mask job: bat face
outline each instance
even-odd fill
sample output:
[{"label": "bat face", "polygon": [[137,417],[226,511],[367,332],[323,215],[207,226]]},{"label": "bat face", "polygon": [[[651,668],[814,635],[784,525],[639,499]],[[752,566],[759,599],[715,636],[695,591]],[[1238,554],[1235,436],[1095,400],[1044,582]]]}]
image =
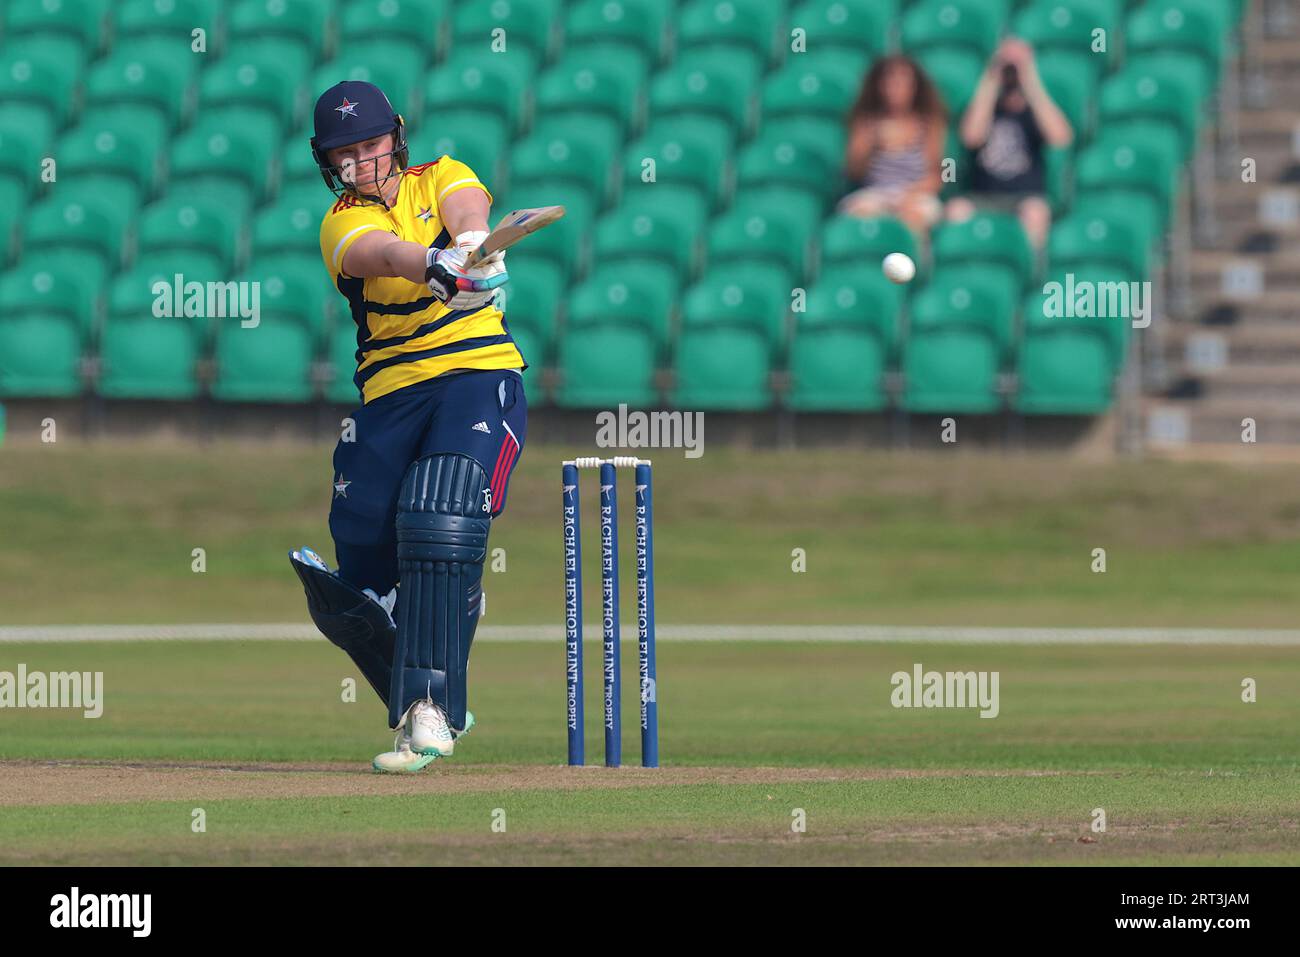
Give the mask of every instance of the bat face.
[{"label": "bat face", "polygon": [[514,210],[507,214],[492,231],[480,246],[467,257],[466,268],[470,268],[483,258],[497,251],[509,248],[529,234],[553,223],[564,216],[566,209],[562,206],[547,206]]}]

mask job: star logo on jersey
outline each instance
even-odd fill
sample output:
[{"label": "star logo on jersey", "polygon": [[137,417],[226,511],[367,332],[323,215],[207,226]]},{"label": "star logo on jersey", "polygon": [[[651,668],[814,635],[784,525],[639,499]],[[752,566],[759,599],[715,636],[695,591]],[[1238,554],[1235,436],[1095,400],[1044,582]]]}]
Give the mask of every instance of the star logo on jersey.
[{"label": "star logo on jersey", "polygon": [[352,483],[349,481],[345,481],[340,474],[333,484],[334,494],[335,498],[340,497],[347,498],[346,489]]},{"label": "star logo on jersey", "polygon": [[341,113],[341,117],[351,116],[357,117],[356,109],[359,104],[348,101],[345,96],[341,105],[334,110]]},{"label": "star logo on jersey", "polygon": [[423,207],[417,214],[417,218],[426,223],[431,219],[433,214],[431,207]]}]

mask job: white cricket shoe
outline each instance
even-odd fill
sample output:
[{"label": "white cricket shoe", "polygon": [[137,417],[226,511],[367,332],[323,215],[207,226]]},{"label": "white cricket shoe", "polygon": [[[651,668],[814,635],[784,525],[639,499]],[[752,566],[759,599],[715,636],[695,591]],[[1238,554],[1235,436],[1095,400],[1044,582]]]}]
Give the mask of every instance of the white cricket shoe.
[{"label": "white cricket shoe", "polygon": [[398,731],[393,750],[381,753],[372,760],[372,767],[377,771],[395,773],[408,773],[421,771],[436,759],[438,754],[420,754],[412,750],[411,743],[412,739],[405,726]]},{"label": "white cricket shoe", "polygon": [[430,700],[426,699],[412,705],[405,725],[410,729],[411,747],[414,752],[424,755],[449,756],[454,752],[455,738],[442,709]]}]

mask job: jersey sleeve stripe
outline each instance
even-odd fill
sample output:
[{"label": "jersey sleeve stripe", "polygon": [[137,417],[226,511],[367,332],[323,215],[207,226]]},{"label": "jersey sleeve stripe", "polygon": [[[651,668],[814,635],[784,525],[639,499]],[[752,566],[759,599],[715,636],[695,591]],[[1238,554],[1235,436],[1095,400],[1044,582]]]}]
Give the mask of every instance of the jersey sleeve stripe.
[{"label": "jersey sleeve stripe", "polygon": [[371,223],[373,224],[364,224],[355,228],[347,233],[340,239],[333,252],[332,257],[332,262],[336,272],[341,272],[342,270],[340,259],[340,255],[349,239],[358,233],[367,230],[380,228],[380,225]]}]

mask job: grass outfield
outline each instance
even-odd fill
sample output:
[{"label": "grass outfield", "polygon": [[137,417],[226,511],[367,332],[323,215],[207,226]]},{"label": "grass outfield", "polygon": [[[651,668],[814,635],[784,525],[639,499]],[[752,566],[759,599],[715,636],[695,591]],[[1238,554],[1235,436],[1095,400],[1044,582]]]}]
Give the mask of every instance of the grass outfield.
[{"label": "grass outfield", "polygon": [[[347,660],[324,642],[160,642],[0,645],[0,669],[103,671],[105,714],[93,721],[67,711],[0,711],[0,863],[1066,863],[1071,864],[1300,863],[1300,662],[1291,648],[1187,646],[1071,646],[661,642],[659,660],[663,769],[564,768],[562,648],[535,642],[483,641],[474,648],[471,701],[480,723],[452,758],[413,776],[382,776],[367,771],[368,757],[391,744],[380,706],[363,687],[358,704],[340,701]],[[889,675],[916,662],[935,670],[998,670],[1001,714],[988,721],[973,711],[893,709]],[[601,761],[598,703],[599,669],[595,641],[588,646],[588,761]],[[635,764],[638,754],[631,645],[625,646],[624,758]],[[1256,678],[1260,700],[1241,703],[1241,678]],[[1106,809],[1107,831],[1095,834],[1088,828],[1094,807]],[[206,833],[190,832],[194,808],[206,813]],[[806,815],[806,833],[791,831],[799,809]]]},{"label": "grass outfield", "polygon": [[[1161,462],[1078,463],[1055,456],[897,455],[815,450],[794,455],[709,447],[697,461],[666,452],[655,455],[657,592],[660,620],[666,623],[877,624],[992,626],[1104,626],[1293,627],[1297,619],[1296,581],[1300,578],[1300,492],[1292,469]],[[0,449],[0,624],[305,621],[301,590],[283,555],[306,542],[333,559],[326,522],[331,480],[329,447],[234,445],[174,448],[103,442],[95,445],[13,446]],[[504,550],[506,568],[485,575],[493,623],[559,622],[562,602],[558,463],[567,451],[529,443],[512,482],[507,513],[492,531],[491,548]],[[588,594],[596,580],[595,477],[584,489]],[[624,601],[632,596],[631,514],[624,518]],[[1090,571],[1094,548],[1107,551],[1107,573]],[[207,571],[191,571],[193,548],[206,549]],[[806,572],[792,572],[793,549],[806,550]]]}]

